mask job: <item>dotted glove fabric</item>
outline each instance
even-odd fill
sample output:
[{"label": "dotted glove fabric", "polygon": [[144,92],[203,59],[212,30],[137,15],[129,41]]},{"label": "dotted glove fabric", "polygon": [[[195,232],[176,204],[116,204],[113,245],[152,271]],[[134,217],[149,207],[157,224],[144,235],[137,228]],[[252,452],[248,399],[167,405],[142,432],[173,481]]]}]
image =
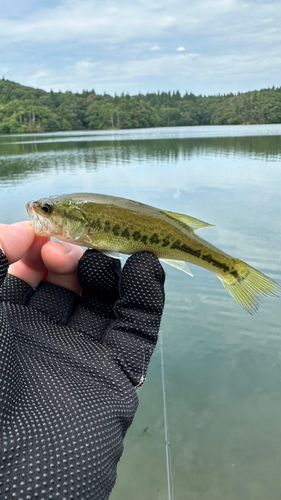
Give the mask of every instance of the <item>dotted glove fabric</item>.
[{"label": "dotted glove fabric", "polygon": [[125,434],[133,419],[138,403],[136,388],[144,381],[149,361],[156,344],[164,302],[164,272],[157,258],[149,253],[140,253],[129,257],[122,271],[119,262],[93,250],[87,250],[79,262],[78,275],[82,290],[82,296],[43,281],[35,291],[28,285],[15,277],[7,275],[8,260],[0,250],[0,396],[0,500],[58,499],[63,500],[104,500],[108,498],[116,479],[116,468],[122,453]]}]

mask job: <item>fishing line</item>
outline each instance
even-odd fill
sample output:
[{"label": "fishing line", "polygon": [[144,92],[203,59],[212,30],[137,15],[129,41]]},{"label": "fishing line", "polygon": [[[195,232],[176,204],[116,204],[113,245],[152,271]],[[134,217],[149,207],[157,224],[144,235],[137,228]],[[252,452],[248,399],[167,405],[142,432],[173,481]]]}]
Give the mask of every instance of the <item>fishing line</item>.
[{"label": "fishing line", "polygon": [[166,461],[167,478],[168,494],[168,500],[172,500],[172,483],[171,464],[170,445],[168,433],[167,409],[166,400],[165,380],[164,371],[164,360],[163,351],[162,334],[163,333],[159,332],[160,342],[161,364],[162,383],[163,403],[164,425],[165,439]]}]

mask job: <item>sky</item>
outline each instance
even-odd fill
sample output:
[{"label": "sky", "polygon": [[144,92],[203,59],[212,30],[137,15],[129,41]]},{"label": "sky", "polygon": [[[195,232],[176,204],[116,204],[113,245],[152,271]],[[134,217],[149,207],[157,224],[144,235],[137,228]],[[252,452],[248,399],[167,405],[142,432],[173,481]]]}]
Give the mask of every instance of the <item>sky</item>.
[{"label": "sky", "polygon": [[22,84],[47,90],[80,92],[94,89],[96,93],[127,93],[131,95],[148,92],[175,91],[206,95],[231,92],[235,93],[281,85],[281,1],[263,0],[248,1],[240,0],[31,0],[0,0],[0,76]]}]

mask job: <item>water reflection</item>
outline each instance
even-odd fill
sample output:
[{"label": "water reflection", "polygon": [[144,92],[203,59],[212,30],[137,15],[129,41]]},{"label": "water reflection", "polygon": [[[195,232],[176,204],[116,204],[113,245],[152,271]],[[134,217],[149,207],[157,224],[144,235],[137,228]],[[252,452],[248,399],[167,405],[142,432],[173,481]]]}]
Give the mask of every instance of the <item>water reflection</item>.
[{"label": "water reflection", "polygon": [[160,139],[140,140],[87,141],[79,140],[76,138],[72,138],[66,142],[59,139],[41,142],[29,141],[25,143],[20,142],[7,144],[0,140],[0,157],[1,163],[10,158],[14,158],[14,162],[20,161],[27,154],[30,158],[39,154],[60,154],[73,151],[80,152],[91,149],[92,154],[91,162],[96,163],[102,159],[105,155],[107,159],[114,162],[123,161],[129,161],[136,158],[144,160],[153,159],[157,161],[176,161],[179,159],[188,159],[194,156],[201,156],[206,154],[214,156],[240,154],[245,154],[253,156],[261,156],[265,158],[275,159],[280,159],[281,149],[281,145],[279,136],[271,136],[269,137],[224,137],[210,138],[168,139],[164,141]]},{"label": "water reflection", "polygon": [[178,139],[193,138],[220,137],[238,137],[269,136],[280,135],[281,128],[279,123],[262,125],[233,126],[196,126],[170,127],[121,130],[81,131],[49,132],[49,133],[4,135],[0,135],[0,142],[7,143],[25,143],[30,141],[39,143],[43,141],[48,142],[59,142],[71,141],[74,137],[76,141],[84,140],[86,141],[105,140],[120,140],[134,140],[157,139],[165,140],[174,138]]},{"label": "water reflection", "polygon": [[[187,139],[154,140],[98,142],[90,143],[76,142],[36,143],[4,145],[0,143],[0,180],[5,181],[12,180],[13,182],[20,181],[27,176],[46,172],[50,169],[85,169],[91,171],[97,169],[135,163],[144,168],[151,162],[156,166],[162,164],[174,166],[179,162],[190,162],[193,158],[207,157],[214,160],[224,159],[227,170],[227,160],[236,157],[260,158],[269,161],[278,161],[281,157],[281,142],[278,136],[271,137],[231,137],[221,138]],[[225,173],[221,174],[223,186],[227,181]]]}]

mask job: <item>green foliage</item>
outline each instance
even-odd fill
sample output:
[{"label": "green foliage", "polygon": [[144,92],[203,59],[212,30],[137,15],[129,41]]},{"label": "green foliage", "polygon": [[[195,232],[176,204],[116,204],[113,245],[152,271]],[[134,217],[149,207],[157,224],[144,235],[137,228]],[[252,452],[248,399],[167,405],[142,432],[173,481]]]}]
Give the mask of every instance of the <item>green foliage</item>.
[{"label": "green foliage", "polygon": [[0,104],[0,133],[14,133],[37,132],[46,132],[64,130],[71,130],[72,127],[68,121],[62,117],[54,113],[45,106],[39,104],[34,100],[30,99],[22,100],[14,99],[6,104]]},{"label": "green foliage", "polygon": [[119,129],[176,126],[207,125],[222,125],[268,123],[281,123],[281,88],[274,88],[244,93],[212,96],[197,96],[191,93],[187,93],[181,97],[180,91],[172,92],[140,94],[136,96],[124,95],[119,96],[101,95],[96,94],[94,90],[78,93],[45,91],[24,86],[4,79],[0,80],[0,133],[47,132],[65,130],[86,130]]}]

